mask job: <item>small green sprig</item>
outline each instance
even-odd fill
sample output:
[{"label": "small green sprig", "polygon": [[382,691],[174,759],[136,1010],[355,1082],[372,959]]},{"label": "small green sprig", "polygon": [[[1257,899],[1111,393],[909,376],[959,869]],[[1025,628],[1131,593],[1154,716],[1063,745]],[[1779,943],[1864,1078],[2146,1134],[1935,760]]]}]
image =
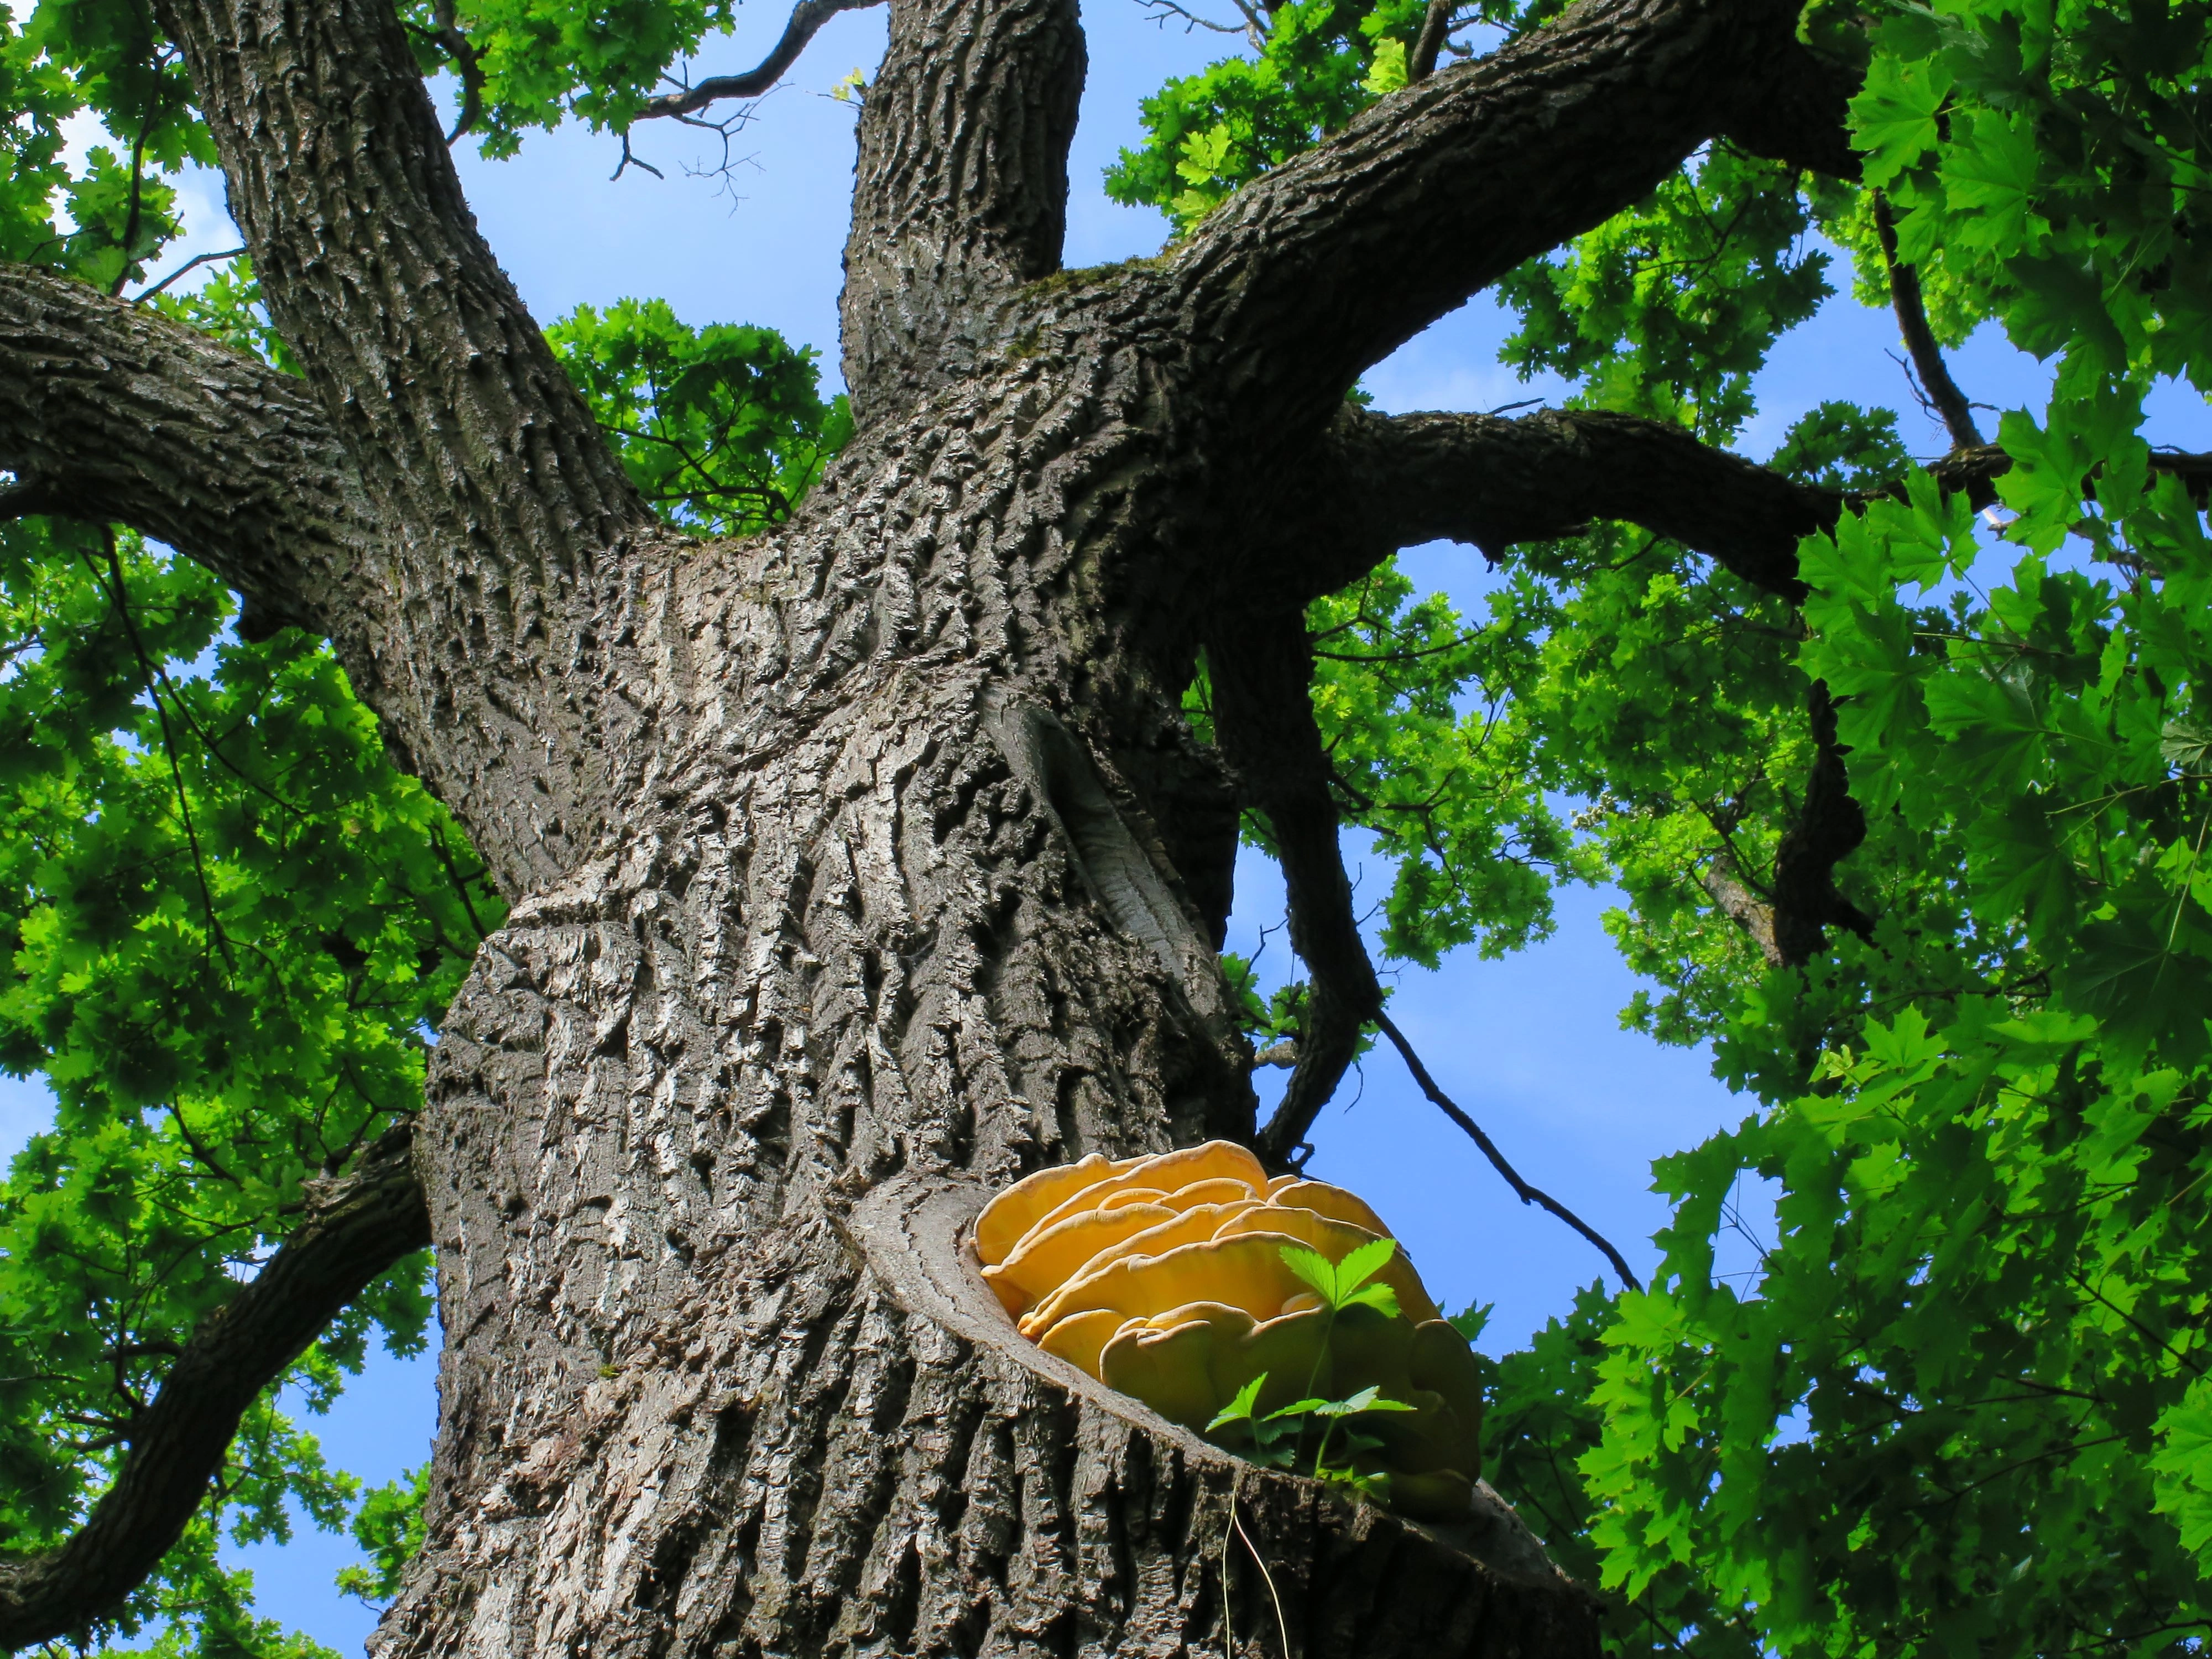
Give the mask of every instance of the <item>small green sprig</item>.
[{"label": "small green sprig", "polygon": [[[1340,1316],[1355,1308],[1369,1309],[1389,1319],[1401,1316],[1395,1290],[1374,1278],[1396,1254],[1395,1240],[1380,1239],[1357,1248],[1338,1263],[1304,1246],[1284,1245],[1279,1251],[1285,1264],[1322,1298],[1326,1320],[1322,1340],[1307,1384],[1307,1396],[1261,1416],[1256,1404],[1270,1374],[1262,1372],[1248,1382],[1206,1426],[1209,1436],[1242,1422],[1249,1437],[1249,1460],[1268,1468],[1301,1470],[1313,1479],[1347,1486],[1374,1502],[1388,1502],[1389,1476],[1359,1471],[1358,1457],[1382,1449],[1382,1441],[1353,1427],[1350,1420],[1367,1413],[1413,1411],[1411,1405],[1382,1396],[1377,1387],[1370,1385],[1341,1400],[1322,1399],[1313,1395]],[[1329,1454],[1341,1425],[1340,1462],[1332,1463]],[[1303,1451],[1310,1435],[1318,1426],[1310,1461]]]}]

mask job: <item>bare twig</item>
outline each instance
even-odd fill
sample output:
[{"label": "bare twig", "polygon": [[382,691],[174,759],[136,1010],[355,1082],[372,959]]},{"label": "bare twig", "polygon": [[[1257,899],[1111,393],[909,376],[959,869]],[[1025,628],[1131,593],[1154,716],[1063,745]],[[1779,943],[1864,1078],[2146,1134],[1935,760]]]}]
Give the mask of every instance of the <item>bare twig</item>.
[{"label": "bare twig", "polygon": [[95,569],[95,579],[105,590],[112,580],[108,596],[140,666],[148,696],[157,717],[179,806],[180,822],[186,837],[209,928],[226,964],[235,973],[236,960],[213,902],[204,856],[197,834],[167,704],[158,690],[155,665],[143,641],[129,607],[128,594],[112,526],[101,526],[108,574],[103,579]]},{"label": "bare twig", "polygon": [[1201,27],[1215,33],[1250,36],[1249,21],[1240,24],[1224,24],[1197,14],[1174,0],[1139,0],[1139,3],[1152,15],[1151,21],[1164,26],[1172,18],[1180,18],[1184,23],[1187,34],[1191,29]]},{"label": "bare twig", "polygon": [[1613,1245],[1565,1206],[1523,1180],[1486,1132],[1440,1089],[1404,1035],[1385,1014],[1377,1013],[1373,1021],[1396,1048],[1423,1093],[1470,1137],[1524,1204],[1534,1204],[1553,1213],[1603,1252],[1628,1289],[1641,1291],[1641,1282]]},{"label": "bare twig", "polygon": [[659,168],[635,156],[632,149],[629,133],[625,130],[621,135],[622,155],[617,168],[610,177],[610,182],[618,180],[633,164],[658,179],[665,179]]},{"label": "bare twig", "polygon": [[240,246],[234,249],[201,253],[191,258],[166,276],[131,298],[131,305],[140,304],[162,292],[194,269],[203,264],[233,258],[246,253],[249,249]]},{"label": "bare twig", "polygon": [[802,0],[793,11],[780,40],[759,65],[744,74],[710,77],[690,87],[648,100],[639,112],[639,119],[688,116],[720,100],[758,97],[773,88],[799,57],[813,36],[834,16],[847,10],[864,9],[879,3],[879,0]]}]

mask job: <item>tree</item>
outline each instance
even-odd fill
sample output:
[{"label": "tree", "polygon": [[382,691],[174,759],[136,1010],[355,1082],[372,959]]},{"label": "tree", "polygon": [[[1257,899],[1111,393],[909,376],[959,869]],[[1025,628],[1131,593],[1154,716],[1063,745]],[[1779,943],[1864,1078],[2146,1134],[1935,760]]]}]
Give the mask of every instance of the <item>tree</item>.
[{"label": "tree", "polygon": [[[1613,1638],[1660,1648],[2172,1641],[2198,1626],[2191,1553],[2204,1543],[2195,1229],[2173,1220],[2202,1162],[2194,604],[2203,465],[2139,436],[2148,387],[2201,367],[2193,86],[2203,21],[1979,5],[1893,18],[1674,0],[1496,12],[1506,44],[1441,72],[1452,9],[1296,5],[1249,14],[1260,56],[1164,91],[1115,186],[1182,228],[1158,258],[1077,272],[1057,258],[1082,43],[1072,6],[894,0],[890,54],[865,95],[843,322],[850,440],[773,341],[690,335],[648,310],[538,330],[473,231],[420,76],[450,62],[492,147],[569,111],[622,130],[762,88],[833,8],[808,4],[757,75],[655,91],[715,10],[52,9],[15,51],[17,207],[0,298],[0,458],[12,471],[27,682],[76,721],[26,739],[16,1054],[79,1091],[72,1142],[38,1150],[10,1224],[71,1245],[63,1311],[106,1298],[118,1334],[28,1365],[9,1444],[31,1553],[0,1578],[0,1640],[42,1640],[122,1606],[149,1569],[208,1577],[207,1480],[343,1501],[256,1404],[302,1351],[328,1387],[373,1318],[406,1340],[420,1245],[440,1248],[442,1419],[422,1534],[382,1644],[786,1650],[1220,1644],[1229,1517],[1257,1534],[1301,1651],[1587,1648],[1592,1609],[1566,1588],[1224,1458],[1034,1364],[957,1261],[953,1241],[986,1182],[1061,1158],[1229,1135],[1286,1164],[1369,1031],[1394,1039],[1336,848],[1342,822],[1374,826],[1400,865],[1383,944],[1408,960],[1541,929],[1549,880],[1609,866],[1637,900],[1623,938],[1665,989],[1644,1018],[1721,1053],[1773,1109],[1686,1161],[1666,1283],[1566,1322],[1501,1372],[1500,1480],[1543,1512],[1554,1550],[1617,1588]],[[1819,222],[1891,303],[1953,453],[1913,470],[1880,418],[1826,407],[1764,468],[1728,452],[1759,357],[1823,288],[1795,239]],[[1580,378],[1577,406],[1526,417],[1373,415],[1346,398],[1364,367],[1492,283],[1523,311],[1519,360]],[[160,163],[219,156],[260,288],[162,308],[117,300],[161,239]],[[1304,986],[1255,1008],[1216,961],[1239,821],[1283,863]],[[1940,347],[1985,316],[2063,362],[2051,410],[1984,445]],[[1721,1194],[1744,1166],[1788,1174],[1797,1211],[1760,1299],[1710,1281]],[[1441,534],[1516,562],[1486,628],[1413,605],[1389,556]],[[2019,1529],[2070,1480],[2076,1527],[2146,1492],[2170,1514],[2069,1565],[2017,1571]],[[1899,593],[1970,567],[1974,507],[2003,499],[2031,560],[1987,605],[1911,611]],[[1282,1107],[1256,1121],[1248,1028],[1295,1040]],[[58,122],[87,102],[135,147],[64,170]],[[208,687],[166,671],[212,639],[229,587],[243,640]],[[2121,564],[2124,592],[2047,565],[2071,535]],[[294,714],[326,730],[331,776],[300,774]],[[1944,1370],[1970,1330],[2049,1334]],[[391,763],[367,743],[317,635],[377,718]],[[250,1285],[223,1273],[225,1241],[272,1248]],[[1768,1443],[1800,1401],[1817,1432],[1806,1452]],[[2021,1273],[2058,1212],[2064,1262]],[[1470,722],[1452,698],[1475,682],[1502,704]],[[268,1641],[226,1611],[199,1639]],[[146,1013],[173,981],[220,994]],[[1607,1347],[1599,1423],[1579,1384]]]}]

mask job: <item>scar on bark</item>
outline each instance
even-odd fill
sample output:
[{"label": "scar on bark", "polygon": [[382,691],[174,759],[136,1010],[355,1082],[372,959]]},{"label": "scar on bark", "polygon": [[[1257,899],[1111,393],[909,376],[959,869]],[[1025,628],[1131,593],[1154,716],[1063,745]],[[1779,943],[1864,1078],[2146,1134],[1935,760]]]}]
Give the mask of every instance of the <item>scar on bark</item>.
[{"label": "scar on bark", "polygon": [[1142,945],[1159,963],[1218,1048],[1227,1048],[1234,1031],[1215,956],[1160,868],[1115,803],[1080,741],[1051,711],[1036,703],[1016,700],[997,712],[993,734],[1014,773],[1064,835],[1078,874],[1115,932]]},{"label": "scar on bark", "polygon": [[35,1554],[0,1561],[0,1650],[64,1638],[116,1608],[174,1543],[208,1491],[246,1410],[319,1335],[338,1312],[391,1266],[431,1243],[428,1210],[411,1163],[412,1127],[401,1125],[372,1145],[349,1175],[310,1186],[307,1217],[251,1281],[201,1323],[170,1369],[156,1397],[123,1431],[129,1448],[113,1482],[66,1542]]}]

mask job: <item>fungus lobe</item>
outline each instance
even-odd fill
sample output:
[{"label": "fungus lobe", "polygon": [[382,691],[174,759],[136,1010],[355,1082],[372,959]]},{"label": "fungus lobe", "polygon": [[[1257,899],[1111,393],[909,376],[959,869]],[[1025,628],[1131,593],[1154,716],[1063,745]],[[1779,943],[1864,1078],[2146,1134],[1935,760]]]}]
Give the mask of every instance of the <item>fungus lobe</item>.
[{"label": "fungus lobe", "polygon": [[1262,1415],[1304,1398],[1346,1399],[1368,1387],[1409,1408],[1371,1419],[1368,1474],[1387,1474],[1389,1505],[1421,1519],[1464,1516],[1480,1468],[1481,1390],[1479,1366],[1464,1340],[1443,1318],[1401,1247],[1376,1276],[1395,1296],[1395,1316],[1366,1306],[1333,1311],[1288,1263],[1285,1246],[1316,1250],[1333,1264],[1389,1231],[1370,1207],[1348,1191],[1297,1176],[1270,1176],[1247,1148],[1216,1140],[1152,1157],[1112,1161],[1097,1155],[1035,1173],[998,1194],[977,1218],[973,1236],[984,1279],[1026,1338],[1172,1421],[1200,1433],[1251,1379],[1265,1374],[1256,1411]]}]

